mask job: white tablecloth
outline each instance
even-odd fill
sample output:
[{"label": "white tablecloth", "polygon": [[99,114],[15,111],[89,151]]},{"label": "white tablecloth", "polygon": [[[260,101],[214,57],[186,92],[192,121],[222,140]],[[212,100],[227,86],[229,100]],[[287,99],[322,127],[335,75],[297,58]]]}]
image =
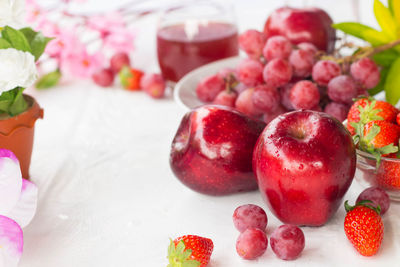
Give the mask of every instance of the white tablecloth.
[{"label": "white tablecloth", "polygon": [[[343,230],[344,210],[342,206],[327,226],[316,228],[304,227],[306,247],[301,257],[297,261],[287,262],[277,259],[270,248],[258,261],[244,261],[236,254],[235,243],[238,233],[232,223],[231,217],[236,206],[253,202],[265,208],[269,217],[267,234],[281,224],[266,207],[257,191],[223,197],[210,197],[193,192],[182,185],[171,173],[169,165],[169,155],[170,145],[184,111],[170,98],[162,100],[152,100],[143,93],[131,93],[118,88],[99,88],[87,80],[67,83],[48,91],[29,91],[45,109],[45,119],[37,122],[35,144],[31,169],[32,180],[39,186],[39,200],[37,213],[33,221],[24,231],[25,245],[20,267],[85,267],[89,266],[110,267],[158,267],[167,265],[166,255],[169,239],[185,234],[195,234],[212,238],[215,246],[210,267],[277,266],[399,266],[400,258],[400,206],[394,203],[384,218],[385,236],[380,252],[372,258],[362,257],[354,250],[346,238]],[[157,70],[154,39],[155,18],[146,18],[138,24],[139,33],[133,58],[134,65],[149,70]],[[266,16],[280,1],[236,1],[240,30],[252,27],[260,28]],[[335,5],[330,12],[338,22],[351,15],[347,8]],[[372,18],[372,1],[364,0],[362,18],[374,25]],[[354,181],[345,199],[354,200],[362,188]],[[326,7],[337,1],[317,1]]]}]

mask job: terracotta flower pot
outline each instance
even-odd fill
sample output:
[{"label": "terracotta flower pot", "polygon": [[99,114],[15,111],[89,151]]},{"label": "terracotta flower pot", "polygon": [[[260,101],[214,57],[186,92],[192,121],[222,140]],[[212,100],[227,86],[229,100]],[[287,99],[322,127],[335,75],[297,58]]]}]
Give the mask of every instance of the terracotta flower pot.
[{"label": "terracotta flower pot", "polygon": [[23,178],[29,179],[29,170],[33,145],[34,133],[34,127],[35,123],[38,118],[43,118],[43,110],[31,96],[25,95],[23,96],[28,103],[29,109],[19,115],[12,117],[0,117],[0,148],[5,148],[10,150],[19,158]]}]

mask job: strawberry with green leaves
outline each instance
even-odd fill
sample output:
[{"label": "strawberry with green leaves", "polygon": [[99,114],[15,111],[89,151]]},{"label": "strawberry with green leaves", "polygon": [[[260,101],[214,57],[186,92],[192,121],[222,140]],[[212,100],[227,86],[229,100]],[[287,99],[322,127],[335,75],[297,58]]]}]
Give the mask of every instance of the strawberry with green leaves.
[{"label": "strawberry with green leaves", "polygon": [[344,228],[346,236],[360,254],[364,256],[371,256],[377,253],[382,243],[384,231],[384,226],[380,214],[380,206],[374,207],[368,203],[373,203],[368,200],[358,202],[355,206],[350,206],[346,200],[345,204],[345,208],[347,212],[344,223]]},{"label": "strawberry with green leaves", "polygon": [[172,239],[168,249],[168,253],[169,265],[166,267],[205,267],[209,263],[210,259],[213,249],[213,243],[211,239],[206,238],[194,235],[184,235],[186,236],[179,237],[172,241]]},{"label": "strawberry with green leaves", "polygon": [[380,161],[380,156],[387,156],[390,154],[398,152],[398,147],[400,135],[399,127],[392,123],[386,121],[380,120],[375,121],[371,121],[366,124],[363,129],[363,133],[359,142],[359,148],[364,151],[368,152],[373,155]]},{"label": "strawberry with green leaves", "polygon": [[141,70],[135,69],[128,66],[124,66],[119,73],[119,78],[122,85],[125,89],[133,91],[138,90],[140,90],[140,83],[141,79],[144,74]]},{"label": "strawberry with green leaves", "polygon": [[397,115],[399,112],[396,108],[389,103],[382,101],[378,101],[372,98],[363,98],[356,101],[351,108],[348,114],[348,130],[352,133],[354,141],[360,150],[370,153],[376,158],[376,164],[378,168],[382,157],[387,155],[398,152],[399,148],[400,128],[395,123]]},{"label": "strawberry with green leaves", "polygon": [[384,120],[390,122],[396,122],[396,117],[399,112],[399,110],[389,103],[383,101],[379,101],[374,99],[370,97],[371,98],[362,98],[357,100],[352,106],[349,111],[347,121],[348,121],[347,126],[348,129],[353,136],[356,132],[355,129],[357,124],[365,124],[371,121],[376,120]]}]

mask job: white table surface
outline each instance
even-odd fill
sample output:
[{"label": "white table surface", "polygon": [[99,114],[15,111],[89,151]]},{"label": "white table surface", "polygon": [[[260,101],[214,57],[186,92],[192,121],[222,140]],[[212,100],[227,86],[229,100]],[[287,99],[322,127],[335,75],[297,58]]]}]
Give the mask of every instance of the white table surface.
[{"label": "white table surface", "polygon": [[[281,224],[266,207],[257,191],[223,197],[210,197],[196,193],[186,188],[173,176],[169,166],[169,155],[170,145],[184,111],[172,99],[154,100],[141,93],[128,92],[118,88],[99,88],[89,81],[76,81],[67,83],[48,91],[29,91],[45,110],[45,119],[37,122],[35,144],[31,169],[32,180],[39,186],[39,198],[37,214],[31,224],[24,230],[25,244],[20,267],[85,267],[89,266],[108,267],[158,267],[167,265],[166,255],[169,239],[185,234],[195,234],[212,238],[215,246],[210,267],[277,266],[400,266],[400,206],[394,203],[384,218],[385,234],[382,248],[376,256],[368,258],[358,255],[346,238],[343,230],[344,210],[342,206],[327,225],[318,228],[302,227],[306,237],[306,249],[297,261],[287,262],[277,259],[269,247],[264,255],[256,261],[244,261],[236,254],[235,243],[238,233],[232,223],[231,216],[237,206],[249,203],[258,204],[266,209],[269,219],[267,234]],[[150,70],[157,70],[154,38],[156,17],[150,17],[138,23],[139,32],[133,59],[135,66]],[[240,30],[252,27],[260,28],[266,16],[280,1],[236,1]],[[362,19],[375,26],[371,12],[372,0],[363,0]],[[335,4],[335,10],[330,10],[335,20],[342,21],[351,15],[345,7],[339,8]],[[345,199],[354,200],[362,188],[354,181]],[[317,1],[326,7],[335,1]]]}]

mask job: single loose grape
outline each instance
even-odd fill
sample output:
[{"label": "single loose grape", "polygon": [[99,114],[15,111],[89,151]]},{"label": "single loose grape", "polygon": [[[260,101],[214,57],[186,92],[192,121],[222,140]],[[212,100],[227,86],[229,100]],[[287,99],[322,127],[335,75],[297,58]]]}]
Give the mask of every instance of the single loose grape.
[{"label": "single loose grape", "polygon": [[368,204],[373,206],[375,207],[380,206],[381,210],[380,214],[382,215],[386,213],[390,206],[390,198],[386,191],[378,187],[370,187],[361,192],[356,201],[356,203],[357,203],[363,200],[369,200],[373,202]]},{"label": "single loose grape", "polygon": [[252,260],[257,258],[263,255],[267,248],[268,244],[268,240],[265,232],[257,228],[247,228],[244,232],[240,234],[236,242],[236,250],[239,256],[247,260]]},{"label": "single loose grape", "polygon": [[285,260],[293,260],[297,258],[303,250],[305,246],[305,238],[303,233],[301,229],[294,225],[282,225],[275,229],[270,238],[270,244],[273,251],[278,258]]},{"label": "single loose grape", "polygon": [[236,208],[232,216],[234,225],[239,232],[243,232],[249,228],[257,228],[261,230],[265,231],[268,221],[267,215],[264,210],[260,207],[256,205],[252,204],[246,204]]}]

